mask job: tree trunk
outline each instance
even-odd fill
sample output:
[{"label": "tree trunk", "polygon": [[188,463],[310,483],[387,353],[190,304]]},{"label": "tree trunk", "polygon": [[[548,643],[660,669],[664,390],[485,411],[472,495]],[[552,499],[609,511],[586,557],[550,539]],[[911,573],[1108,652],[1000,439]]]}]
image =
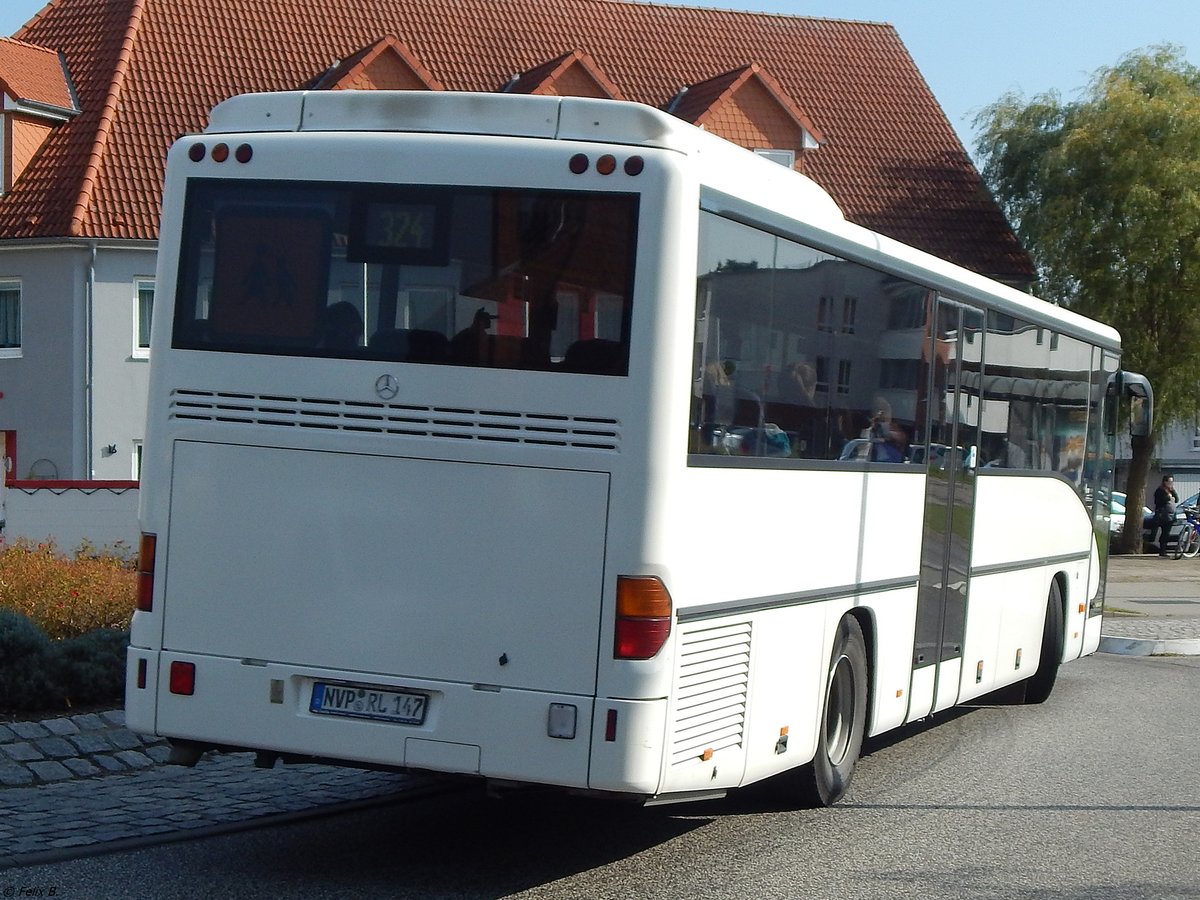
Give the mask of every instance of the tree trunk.
[{"label": "tree trunk", "polygon": [[1126,497],[1126,513],[1125,524],[1113,552],[1121,554],[1142,552],[1143,534],[1141,510],[1147,505],[1145,488],[1149,476],[1155,442],[1153,436],[1143,437],[1131,437],[1132,454],[1125,487]]}]

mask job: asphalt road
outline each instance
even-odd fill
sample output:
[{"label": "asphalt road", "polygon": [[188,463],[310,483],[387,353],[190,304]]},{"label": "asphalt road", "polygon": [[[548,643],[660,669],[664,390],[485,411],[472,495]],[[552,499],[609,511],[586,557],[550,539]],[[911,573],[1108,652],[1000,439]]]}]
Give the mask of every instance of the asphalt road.
[{"label": "asphalt road", "polygon": [[1098,656],[1064,666],[1054,696],[1039,707],[988,706],[953,712],[928,726],[905,729],[869,746],[847,800],[833,810],[795,811],[779,806],[769,785],[715,803],[644,810],[542,794],[494,800],[471,793],[412,801],[282,826],[0,873],[0,896],[88,898],[362,898],[366,897],[825,898],[935,897],[1042,898],[1053,899],[1200,898],[1200,743],[1200,659]]}]

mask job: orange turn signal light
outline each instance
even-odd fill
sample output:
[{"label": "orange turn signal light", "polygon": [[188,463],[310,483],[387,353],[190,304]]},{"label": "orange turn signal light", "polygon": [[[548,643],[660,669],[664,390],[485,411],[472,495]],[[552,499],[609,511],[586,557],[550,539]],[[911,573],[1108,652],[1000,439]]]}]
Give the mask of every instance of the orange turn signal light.
[{"label": "orange turn signal light", "polygon": [[669,617],[672,612],[672,602],[671,597],[661,579],[653,576],[619,576],[617,584],[617,616],[622,617]]}]

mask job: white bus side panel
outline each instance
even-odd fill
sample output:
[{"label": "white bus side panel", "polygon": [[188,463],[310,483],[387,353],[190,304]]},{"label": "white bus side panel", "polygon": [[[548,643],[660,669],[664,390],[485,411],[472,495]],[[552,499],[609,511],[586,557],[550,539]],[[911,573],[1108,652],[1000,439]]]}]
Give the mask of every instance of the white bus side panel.
[{"label": "white bus side panel", "polygon": [[164,597],[164,650],[300,664],[353,673],[377,673],[588,695],[594,693],[609,480],[604,474],[180,441],[176,443]]},{"label": "white bus side panel", "polygon": [[[976,480],[976,504],[972,562],[974,568],[1068,556],[1081,556],[1085,563],[1090,556],[1093,543],[1093,532],[1087,512],[1072,486],[1062,479],[1044,476],[1024,477],[979,475]],[[1044,608],[1045,595],[1040,600]]]},{"label": "white bus side panel", "polygon": [[[964,661],[962,700],[1032,675],[1038,666],[1046,603],[1052,579],[1059,573],[1066,575],[1064,597],[1066,607],[1064,659],[1077,658],[1083,648],[1085,624],[1099,632],[1100,618],[1086,624],[1086,608],[1099,583],[1089,575],[1096,564],[1093,526],[1075,490],[1062,479],[1043,477],[992,477],[978,476],[973,547],[973,569],[1025,562],[1025,568],[973,576]],[[986,660],[982,683],[975,683],[975,666],[978,660]],[[1048,523],[1050,527],[1033,527],[1035,523]]]},{"label": "white bus side panel", "polygon": [[[1054,573],[1046,567],[974,577],[971,582],[970,611],[964,647],[961,699],[965,701],[1034,674],[1037,668],[1049,580]],[[982,681],[975,683],[977,666],[983,661]]]},{"label": "white bus side panel", "polygon": [[905,722],[908,713],[910,685],[913,675],[912,663],[917,603],[917,588],[912,587],[872,595],[865,599],[870,610],[876,635],[875,654],[873,665],[871,718],[867,724],[867,734],[875,735],[899,726]]},{"label": "white bus side panel", "polygon": [[[907,712],[925,479],[920,474],[800,469],[790,471],[696,467],[680,473],[671,504],[672,526],[668,528],[671,589],[683,621],[674,640],[678,664],[667,746],[664,791],[697,790],[755,780],[810,760],[816,745],[816,727],[829,663],[833,626],[846,610],[857,605],[868,609],[875,629],[873,733],[901,724]],[[744,723],[721,716],[722,705],[714,702],[711,723],[693,710],[679,710],[685,694],[697,689],[687,683],[688,642],[697,631],[745,627],[751,662]],[[688,622],[688,609],[744,605],[747,609]],[[776,752],[782,727],[788,729],[787,751]],[[698,716],[695,729],[685,727],[691,716]],[[878,591],[880,583],[904,584]],[[706,749],[714,750],[710,760],[701,759]],[[737,502],[716,505],[717,497]],[[859,586],[876,587],[859,595]]]}]

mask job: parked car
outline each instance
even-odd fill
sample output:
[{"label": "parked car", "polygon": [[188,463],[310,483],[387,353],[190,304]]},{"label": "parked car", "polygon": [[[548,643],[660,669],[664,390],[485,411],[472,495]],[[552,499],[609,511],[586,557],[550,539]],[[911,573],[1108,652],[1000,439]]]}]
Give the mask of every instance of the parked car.
[{"label": "parked car", "polygon": [[[1110,522],[1109,526],[1110,536],[1114,536],[1121,532],[1125,523],[1127,494],[1115,491],[1110,494]],[[1152,509],[1143,506],[1143,522],[1153,516]]]}]

